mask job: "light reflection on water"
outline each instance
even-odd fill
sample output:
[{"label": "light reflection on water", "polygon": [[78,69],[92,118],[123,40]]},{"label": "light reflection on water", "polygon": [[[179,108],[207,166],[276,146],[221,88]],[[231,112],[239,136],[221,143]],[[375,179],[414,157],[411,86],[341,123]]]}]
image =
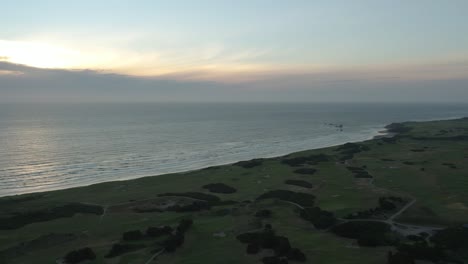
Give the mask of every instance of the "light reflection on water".
[{"label": "light reflection on water", "polygon": [[[433,119],[468,116],[468,105],[399,105],[365,104],[79,104],[69,105],[61,104],[47,105],[5,104],[0,106],[0,196],[72,187],[113,180],[118,180],[187,170],[259,157],[271,157],[295,151],[367,139],[375,135],[386,124],[397,121]],[[340,132],[325,123],[344,124],[344,131]]]}]

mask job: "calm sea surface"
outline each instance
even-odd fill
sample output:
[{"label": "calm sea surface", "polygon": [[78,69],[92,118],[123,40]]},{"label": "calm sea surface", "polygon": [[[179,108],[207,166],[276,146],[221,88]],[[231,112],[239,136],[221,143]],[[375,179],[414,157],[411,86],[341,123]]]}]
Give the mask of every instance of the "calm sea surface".
[{"label": "calm sea surface", "polygon": [[[159,103],[122,104],[0,104],[0,196],[67,188],[101,182],[134,178],[188,170],[254,158],[275,156],[301,150],[315,148],[368,139],[376,135],[387,124],[398,121],[444,119],[468,116],[468,105],[456,104],[449,105],[437,104],[252,104],[166,104]],[[343,132],[330,124],[343,124]]]}]

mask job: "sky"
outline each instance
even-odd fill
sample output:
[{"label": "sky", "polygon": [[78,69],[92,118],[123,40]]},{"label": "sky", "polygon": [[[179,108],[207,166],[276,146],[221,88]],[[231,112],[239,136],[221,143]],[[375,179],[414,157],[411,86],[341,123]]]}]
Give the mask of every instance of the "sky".
[{"label": "sky", "polygon": [[0,2],[0,101],[251,101],[403,101],[468,102],[468,0],[353,0],[306,0],[194,1],[118,1],[27,1],[18,0]]}]

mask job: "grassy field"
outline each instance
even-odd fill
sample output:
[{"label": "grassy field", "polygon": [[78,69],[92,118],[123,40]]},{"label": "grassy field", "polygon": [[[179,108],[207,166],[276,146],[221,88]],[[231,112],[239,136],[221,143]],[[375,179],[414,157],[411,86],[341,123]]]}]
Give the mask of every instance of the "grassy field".
[{"label": "grassy field", "polygon": [[[236,239],[237,235],[253,230],[257,230],[267,223],[272,225],[277,234],[288,237],[291,245],[301,249],[307,257],[307,263],[385,263],[389,247],[358,247],[353,239],[341,238],[328,231],[314,229],[313,225],[299,217],[298,206],[277,199],[255,200],[262,194],[271,190],[287,190],[312,194],[316,197],[315,204],[324,210],[332,212],[338,217],[377,206],[379,197],[396,196],[409,200],[416,199],[415,203],[395,219],[402,223],[438,226],[450,226],[468,223],[468,131],[468,119],[459,120],[403,123],[412,130],[402,131],[392,139],[375,139],[358,143],[362,150],[345,159],[340,146],[295,153],[282,157],[261,160],[250,166],[226,165],[189,172],[142,178],[134,180],[103,183],[90,186],[57,191],[0,198],[0,223],[15,219],[26,221],[26,225],[12,229],[0,228],[0,263],[53,263],[70,251],[85,247],[92,247],[98,258],[87,263],[146,263],[160,246],[160,239],[145,238],[137,243],[143,244],[144,248],[113,258],[105,258],[112,245],[120,241],[124,232],[131,230],[145,231],[150,226],[168,225],[175,227],[179,220],[190,217],[194,222],[192,228],[187,232],[182,246],[172,253],[165,253],[157,257],[157,263],[261,263],[261,257],[270,254],[267,249],[254,256],[246,253],[245,246]],[[227,205],[213,205],[210,209],[193,212],[157,211],[138,213],[135,208],[160,208],[161,204],[190,204],[194,199],[179,197],[159,197],[158,194],[169,193],[197,192],[214,195],[225,201],[235,201],[239,203]],[[82,212],[69,215],[51,214],[72,203],[102,207],[104,212],[99,214]],[[329,161],[312,162],[296,166],[290,166],[282,161],[306,156],[326,154]],[[213,193],[202,186],[211,183],[222,183],[236,189],[234,193]],[[347,167],[363,167],[373,178],[358,178]],[[312,184],[312,189],[284,183],[286,180],[303,180]],[[272,210],[272,217],[265,219],[255,218],[255,213],[262,209]],[[317,171],[311,175],[293,172],[300,168],[313,168]],[[70,234],[70,239],[62,240],[63,234]]]}]

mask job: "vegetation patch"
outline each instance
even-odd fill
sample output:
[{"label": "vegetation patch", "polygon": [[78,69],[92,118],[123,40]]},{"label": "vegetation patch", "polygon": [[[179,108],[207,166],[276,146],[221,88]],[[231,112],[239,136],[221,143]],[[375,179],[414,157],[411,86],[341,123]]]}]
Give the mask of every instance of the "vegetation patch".
[{"label": "vegetation patch", "polygon": [[127,244],[115,243],[110,250],[105,256],[105,258],[113,258],[130,252],[135,251],[142,249],[146,247],[144,244]]},{"label": "vegetation patch", "polygon": [[220,200],[220,198],[216,196],[209,194],[202,193],[198,192],[184,192],[182,193],[164,193],[157,195],[160,197],[170,196],[181,197],[186,197],[194,199],[207,201],[212,202],[219,202]]},{"label": "vegetation patch", "polygon": [[350,214],[344,217],[347,219],[373,219],[371,218],[385,219],[391,213],[396,211],[397,209],[405,204],[405,200],[400,197],[388,196],[390,197],[380,197],[378,201],[378,206],[374,208],[369,209]]},{"label": "vegetation patch", "polygon": [[72,251],[66,254],[64,258],[65,262],[70,264],[74,264],[82,262],[88,260],[92,260],[96,259],[96,255],[92,249],[88,247]]},{"label": "vegetation patch", "polygon": [[242,161],[232,164],[234,165],[242,167],[247,169],[250,168],[256,167],[262,165],[263,161],[263,159],[251,159],[253,160],[246,161]]},{"label": "vegetation patch", "polygon": [[314,195],[305,193],[295,192],[287,190],[272,190],[274,191],[269,191],[261,195],[256,199],[258,200],[267,199],[271,199],[272,198],[292,202],[304,207],[310,207],[314,205],[315,197]]},{"label": "vegetation patch", "polygon": [[290,158],[286,158],[281,161],[281,163],[286,164],[290,166],[295,167],[306,165],[315,165],[319,163],[320,162],[325,162],[330,161],[330,157],[327,155],[322,153],[320,154]]},{"label": "vegetation patch", "polygon": [[61,233],[50,233],[52,234],[43,235],[39,237],[32,240],[26,241],[0,251],[0,264],[2,259],[10,259],[32,252],[30,251],[39,250],[48,247],[61,245],[75,240],[79,237],[71,233],[59,234]]},{"label": "vegetation patch", "polygon": [[286,180],[285,183],[286,184],[298,186],[306,188],[312,188],[313,186],[313,184],[309,182],[302,180]]},{"label": "vegetation patch", "polygon": [[384,128],[386,128],[388,132],[393,133],[401,134],[403,133],[407,133],[412,130],[412,128],[402,123],[391,123]]},{"label": "vegetation patch", "polygon": [[263,263],[287,263],[287,260],[302,262],[306,261],[306,256],[303,252],[296,248],[292,248],[289,241],[288,237],[280,236],[276,235],[271,225],[267,224],[263,230],[259,232],[253,232],[241,234],[236,237],[242,243],[247,244],[246,252],[249,254],[256,254],[262,249],[270,249],[274,251],[274,256],[265,257],[262,260]]},{"label": "vegetation patch", "polygon": [[213,184],[208,184],[203,186],[204,189],[208,189],[211,192],[215,193],[219,193],[228,194],[236,192],[236,189],[223,183],[211,183]]},{"label": "vegetation patch", "polygon": [[103,214],[104,210],[101,206],[84,204],[78,203],[72,203],[64,205],[52,208],[52,209],[18,213],[10,217],[0,218],[0,230],[16,229],[32,223],[49,221],[60,218],[71,217],[78,213],[85,214],[92,214],[99,215]]},{"label": "vegetation patch", "polygon": [[332,231],[337,235],[348,238],[356,239],[360,246],[366,246],[370,247],[392,245],[396,242],[392,233],[390,225],[382,222],[372,221],[350,221],[333,227]]},{"label": "vegetation patch", "polygon": [[317,171],[316,169],[312,168],[300,168],[295,170],[294,169],[294,173],[300,174],[311,175],[315,174]]},{"label": "vegetation patch", "polygon": [[354,155],[361,152],[370,150],[370,148],[369,147],[362,144],[352,143],[346,143],[336,148],[335,151],[340,152],[341,156],[340,157],[340,161],[351,160],[354,156]]},{"label": "vegetation patch", "polygon": [[364,168],[360,167],[346,167],[348,170],[352,172],[355,178],[373,178],[373,176],[368,173]]},{"label": "vegetation patch", "polygon": [[302,218],[310,222],[318,229],[326,229],[336,224],[337,219],[335,217],[333,213],[323,210],[318,207],[313,207],[311,208],[306,208],[301,210],[300,215]]}]

